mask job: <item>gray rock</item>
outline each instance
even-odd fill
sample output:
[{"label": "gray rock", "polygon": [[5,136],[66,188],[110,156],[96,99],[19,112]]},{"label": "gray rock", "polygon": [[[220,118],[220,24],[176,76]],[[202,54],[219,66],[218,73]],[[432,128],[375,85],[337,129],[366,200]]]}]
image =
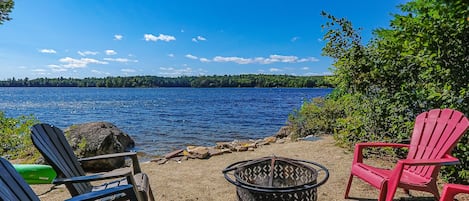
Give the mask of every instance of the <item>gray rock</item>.
[{"label": "gray rock", "polygon": [[284,138],[290,135],[291,131],[292,130],[290,126],[284,126],[280,128],[278,132],[274,135],[277,138]]},{"label": "gray rock", "polygon": [[[119,153],[129,150],[135,146],[134,140],[128,135],[111,123],[105,122],[91,122],[93,123],[88,123],[73,125],[64,131],[67,138],[70,144],[79,158],[106,154]],[[83,162],[82,165],[85,171],[106,171],[125,166],[125,159],[121,158],[116,158],[114,159],[100,160],[87,162]]]}]

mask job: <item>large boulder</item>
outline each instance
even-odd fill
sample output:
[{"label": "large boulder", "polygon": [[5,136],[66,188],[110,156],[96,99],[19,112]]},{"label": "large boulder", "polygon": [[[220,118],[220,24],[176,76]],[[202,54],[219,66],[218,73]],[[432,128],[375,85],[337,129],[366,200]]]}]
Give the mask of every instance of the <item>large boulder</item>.
[{"label": "large boulder", "polygon": [[[134,147],[135,144],[132,138],[114,125],[108,122],[91,122],[93,123],[88,123],[73,125],[65,129],[64,131],[67,138],[76,155],[80,158],[106,154],[119,153],[126,151]],[[94,172],[99,171],[106,171],[125,166],[125,159],[121,158],[116,158],[114,159],[100,160],[87,162],[83,162],[82,165],[85,170]]]}]

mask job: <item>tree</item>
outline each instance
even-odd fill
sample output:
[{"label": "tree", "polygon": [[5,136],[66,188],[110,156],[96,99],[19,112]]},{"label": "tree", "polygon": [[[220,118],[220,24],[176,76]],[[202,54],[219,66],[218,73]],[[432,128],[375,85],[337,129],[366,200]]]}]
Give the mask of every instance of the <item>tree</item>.
[{"label": "tree", "polygon": [[8,21],[12,19],[9,16],[9,12],[10,14],[14,6],[14,1],[12,0],[0,0],[0,25],[2,25],[4,21]]},{"label": "tree", "polygon": [[[390,23],[390,28],[383,28],[375,30],[373,39],[365,44],[361,41],[359,30],[354,29],[351,22],[344,18],[337,18],[326,13],[322,14],[330,20],[323,26],[327,31],[323,39],[327,42],[322,54],[334,58],[332,82],[337,86],[327,103],[318,104],[311,102],[315,107],[305,106],[301,108],[313,108],[316,112],[298,111],[299,116],[290,118],[295,120],[308,119],[300,115],[304,114],[314,117],[322,112],[316,106],[331,104],[336,104],[342,107],[337,107],[339,116],[333,125],[334,135],[338,142],[347,147],[352,147],[356,142],[365,141],[377,141],[402,142],[410,137],[414,119],[421,112],[436,108],[450,108],[458,110],[469,116],[469,0],[414,0],[400,6],[401,14],[396,14]],[[466,134],[452,153],[462,161],[460,165],[444,167],[444,175],[453,182],[469,182],[469,146],[469,136]],[[297,127],[302,129],[303,122],[299,122]]]}]

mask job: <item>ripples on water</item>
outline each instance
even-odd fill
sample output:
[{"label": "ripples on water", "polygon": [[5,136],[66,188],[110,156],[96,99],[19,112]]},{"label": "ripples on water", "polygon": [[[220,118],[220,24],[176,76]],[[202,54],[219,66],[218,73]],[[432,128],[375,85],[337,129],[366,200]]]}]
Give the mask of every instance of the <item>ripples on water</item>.
[{"label": "ripples on water", "polygon": [[4,111],[7,116],[13,117],[32,114],[42,122],[51,123],[63,129],[73,124],[98,121],[109,121],[130,135],[136,141],[137,149],[150,155],[160,155],[177,148],[181,148],[186,145],[212,145],[218,141],[226,141],[262,138],[276,133],[281,126],[285,125],[288,116],[294,109],[299,108],[304,101],[314,97],[323,96],[331,92],[331,89],[251,88],[225,88],[205,89],[183,88],[153,88],[147,89],[121,88],[0,88],[0,111]]}]

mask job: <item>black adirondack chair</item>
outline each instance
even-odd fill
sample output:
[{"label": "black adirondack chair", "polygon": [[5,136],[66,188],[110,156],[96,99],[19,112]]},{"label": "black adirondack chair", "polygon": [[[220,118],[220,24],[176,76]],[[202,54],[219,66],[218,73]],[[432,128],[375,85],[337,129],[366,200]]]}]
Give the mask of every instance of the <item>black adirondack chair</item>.
[{"label": "black adirondack chair", "polygon": [[[0,201],[41,201],[32,189],[15,169],[9,161],[5,159],[0,157]],[[137,200],[136,196],[131,185],[124,185],[114,188],[110,188],[105,191],[95,192],[91,192],[67,199],[67,201],[89,201],[111,196],[118,195],[126,198],[133,201]]]},{"label": "black adirondack chair", "polygon": [[[118,186],[130,184],[132,185],[139,201],[153,201],[154,197],[149,183],[149,179],[147,175],[141,171],[136,153],[130,152],[102,155],[93,157],[78,159],[74,153],[71,147],[66,139],[62,130],[49,124],[40,123],[31,127],[31,136],[33,143],[43,156],[46,161],[53,167],[57,174],[57,178],[52,182],[56,184],[64,184],[72,196],[76,196],[90,192],[100,191]],[[108,172],[87,175],[81,166],[80,162],[86,161],[115,158],[117,157],[130,157],[132,160],[132,169],[127,168],[123,168]],[[119,179],[96,186],[90,185],[92,181],[112,179],[119,178]],[[121,198],[114,195],[112,200],[126,200],[126,198]]]}]

